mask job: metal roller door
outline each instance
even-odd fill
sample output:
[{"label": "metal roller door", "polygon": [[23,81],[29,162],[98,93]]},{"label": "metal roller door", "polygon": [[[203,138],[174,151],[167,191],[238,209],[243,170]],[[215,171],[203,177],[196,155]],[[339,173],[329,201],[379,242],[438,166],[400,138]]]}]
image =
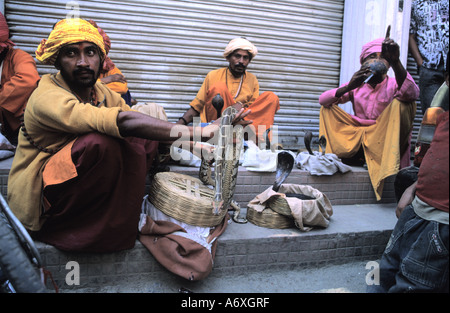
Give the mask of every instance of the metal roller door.
[{"label": "metal roller door", "polygon": [[[21,48],[33,55],[36,48],[42,38],[46,38],[57,20],[79,13],[81,18],[94,20],[105,30],[112,40],[111,58],[127,78],[132,95],[140,102],[156,102],[164,107],[170,120],[175,122],[189,106],[190,101],[194,98],[206,74],[212,69],[228,66],[222,54],[228,40],[238,36],[245,36],[258,47],[259,53],[248,69],[256,75],[260,83],[260,91],[273,91],[279,96],[281,108],[274,119],[279,128],[279,138],[285,148],[295,149],[302,145],[304,130],[311,130],[317,135],[319,128],[319,109],[318,98],[323,91],[339,86],[339,79],[344,0],[311,0],[259,1],[239,0],[189,1],[171,0],[149,1],[140,0],[132,1],[79,1],[37,0],[33,1],[5,0],[5,14],[9,23],[13,41]],[[40,75],[55,71],[52,67],[37,65]]]}]

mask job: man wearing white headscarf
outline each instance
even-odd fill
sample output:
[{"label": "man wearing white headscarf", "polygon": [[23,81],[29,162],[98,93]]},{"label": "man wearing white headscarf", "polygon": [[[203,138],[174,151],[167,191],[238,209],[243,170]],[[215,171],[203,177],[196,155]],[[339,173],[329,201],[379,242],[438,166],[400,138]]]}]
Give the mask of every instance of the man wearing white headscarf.
[{"label": "man wearing white headscarf", "polygon": [[193,117],[200,116],[202,124],[217,119],[217,112],[212,103],[212,99],[219,93],[224,101],[222,112],[229,106],[235,106],[238,110],[242,107],[250,109],[250,113],[246,118],[253,121],[254,131],[257,138],[252,138],[256,143],[261,141],[265,130],[271,127],[274,123],[274,119],[275,113],[280,109],[279,98],[274,93],[269,91],[259,94],[259,84],[255,75],[246,71],[248,65],[258,52],[257,48],[249,41],[245,38],[239,37],[230,41],[226,47],[223,55],[229,63],[228,67],[217,69],[209,72],[195,98],[190,104],[190,108],[178,121],[179,124],[188,124],[193,121]]}]

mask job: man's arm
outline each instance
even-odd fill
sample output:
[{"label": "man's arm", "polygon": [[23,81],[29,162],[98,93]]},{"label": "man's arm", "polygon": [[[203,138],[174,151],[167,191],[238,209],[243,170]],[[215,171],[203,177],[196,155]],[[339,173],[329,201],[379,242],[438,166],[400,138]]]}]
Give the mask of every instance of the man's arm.
[{"label": "man's arm", "polygon": [[396,211],[396,215],[398,219],[399,218],[404,209],[410,204],[411,204],[414,199],[417,184],[416,180],[411,186],[406,189],[405,190],[397,205]]},{"label": "man's arm", "polygon": [[385,39],[382,44],[382,52],[381,56],[388,61],[394,72],[397,83],[398,89],[400,89],[407,76],[407,72],[400,60],[400,47],[395,41],[390,38],[390,27],[389,25],[386,34]]},{"label": "man's arm", "polygon": [[[170,142],[184,137],[187,140],[192,140],[195,138],[201,138],[202,141],[212,138],[218,130],[220,120],[219,118],[216,122],[205,127],[193,127],[176,124],[162,120],[134,111],[124,111],[118,113],[117,122],[119,130],[121,136],[126,137],[130,136],[152,140]],[[249,124],[253,121],[245,121],[242,119],[250,113],[250,109],[244,112],[242,108],[234,118],[233,125],[239,124],[244,126]]]},{"label": "man's arm", "polygon": [[193,121],[194,117],[196,117],[200,115],[196,110],[191,107],[184,113],[184,115],[175,123],[183,125],[187,125]]},{"label": "man's arm", "polygon": [[409,45],[409,51],[416,62],[418,67],[420,68],[421,67],[423,63],[423,59],[422,56],[419,51],[416,39],[414,34],[410,34],[409,37],[409,42],[408,47]]}]

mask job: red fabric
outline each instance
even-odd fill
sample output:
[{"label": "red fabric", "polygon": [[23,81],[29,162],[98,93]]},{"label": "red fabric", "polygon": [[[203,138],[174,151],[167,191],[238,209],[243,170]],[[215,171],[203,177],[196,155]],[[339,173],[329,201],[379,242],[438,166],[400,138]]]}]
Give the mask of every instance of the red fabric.
[{"label": "red fabric", "polygon": [[433,139],[429,149],[425,155],[421,164],[418,176],[418,181],[416,189],[416,195],[423,201],[431,206],[443,211],[449,212],[449,113],[448,111],[438,116],[437,125]]},{"label": "red fabric", "polygon": [[[186,232],[181,226],[167,221],[154,221],[151,217],[147,216],[146,223],[142,229],[139,238],[140,242],[148,249],[155,258],[160,263],[171,272],[191,281],[201,280],[207,277],[212,270],[216,250],[218,241],[216,240],[212,243],[211,254],[205,247],[194,241],[184,237],[173,234],[174,232],[179,231]],[[220,235],[226,230],[228,218],[228,214],[221,224],[216,227],[212,232],[209,238],[209,243]]]},{"label": "red fabric", "polygon": [[157,142],[135,138],[119,139],[97,133],[91,133],[78,138],[73,145],[71,156],[78,172],[78,176],[70,180],[60,184],[48,186],[43,190],[45,198],[51,206],[45,214],[47,218],[41,230],[34,234],[36,239],[54,246],[62,250],[86,252],[110,252],[133,248],[137,237],[142,200],[145,192],[145,183],[146,175],[157,150]]},{"label": "red fabric", "polygon": [[0,52],[2,52],[4,48],[11,47],[15,45],[9,38],[9,27],[8,27],[6,19],[2,13],[0,11]]}]

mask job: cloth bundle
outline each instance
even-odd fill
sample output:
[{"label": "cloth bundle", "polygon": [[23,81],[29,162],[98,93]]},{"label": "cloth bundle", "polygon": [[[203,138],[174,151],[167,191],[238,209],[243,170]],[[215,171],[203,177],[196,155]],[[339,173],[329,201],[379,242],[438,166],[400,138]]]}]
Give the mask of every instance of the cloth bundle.
[{"label": "cloth bundle", "polygon": [[[263,172],[275,172],[277,167],[277,157],[279,152],[284,150],[277,150],[273,152],[270,150],[262,150],[252,141],[247,141],[247,148],[243,155],[241,159],[241,165],[245,167],[248,171]],[[296,156],[292,152],[288,151],[290,153],[295,157]]]},{"label": "cloth bundle", "polygon": [[335,154],[329,153],[323,155],[321,152],[313,151],[314,155],[311,155],[307,152],[302,152],[297,155],[295,159],[295,165],[299,168],[309,171],[311,175],[332,175],[338,172],[344,173],[352,171],[351,167],[341,162],[341,161]]},{"label": "cloth bundle", "polygon": [[191,281],[204,279],[209,275],[212,270],[214,257],[217,246],[217,238],[225,231],[228,220],[228,216],[224,218],[222,223],[215,227],[202,227],[190,225],[179,221],[177,219],[170,217],[159,210],[145,196],[142,205],[142,211],[139,226],[139,240],[150,252],[157,260],[157,261],[171,272]]},{"label": "cloth bundle", "polygon": [[[295,221],[295,225],[302,231],[309,231],[316,227],[328,227],[330,218],[333,213],[332,206],[327,196],[318,190],[306,185],[286,184],[282,184],[278,192],[276,192],[270,187],[249,202],[248,207],[258,212],[261,212],[266,209],[271,209],[275,211],[279,210],[275,207],[280,205],[279,198],[283,198],[286,202],[284,205],[288,206],[288,210]],[[304,200],[294,197],[286,197],[286,194],[301,194],[315,198],[312,200]]]},{"label": "cloth bundle", "polygon": [[14,156],[15,152],[15,146],[11,144],[8,140],[4,135],[0,133],[0,160],[6,159],[11,157]]}]

